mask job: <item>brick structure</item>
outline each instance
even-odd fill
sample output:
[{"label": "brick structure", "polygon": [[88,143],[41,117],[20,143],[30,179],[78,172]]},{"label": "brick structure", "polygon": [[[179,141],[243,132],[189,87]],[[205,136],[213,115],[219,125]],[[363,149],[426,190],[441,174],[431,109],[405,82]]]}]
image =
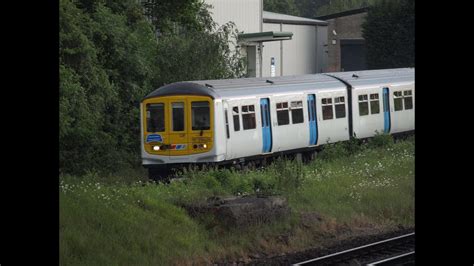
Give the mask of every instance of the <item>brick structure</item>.
[{"label": "brick structure", "polygon": [[362,70],[366,69],[365,56],[365,41],[362,36],[362,24],[365,20],[367,13],[367,8],[362,8],[329,15],[320,17],[316,19],[328,21],[328,42],[327,47],[328,59],[326,72],[334,72],[354,70]]}]

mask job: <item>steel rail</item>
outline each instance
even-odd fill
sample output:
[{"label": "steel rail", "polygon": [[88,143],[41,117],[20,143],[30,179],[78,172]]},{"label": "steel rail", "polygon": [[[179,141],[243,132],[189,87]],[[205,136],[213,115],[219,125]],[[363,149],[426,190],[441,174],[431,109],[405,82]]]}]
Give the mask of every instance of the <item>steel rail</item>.
[{"label": "steel rail", "polygon": [[394,260],[404,257],[409,256],[415,253],[415,251],[410,251],[412,252],[409,252],[392,257],[384,259],[379,261],[373,262],[369,264],[366,265],[368,266],[372,266],[384,263],[384,262],[388,262]]},{"label": "steel rail", "polygon": [[345,254],[355,251],[364,249],[365,248],[371,247],[399,239],[409,237],[414,235],[416,233],[410,233],[404,235],[384,240],[369,244],[346,250],[339,252],[334,253],[324,256],[312,259],[294,264],[292,265],[302,265],[318,261],[332,257],[334,257]]}]

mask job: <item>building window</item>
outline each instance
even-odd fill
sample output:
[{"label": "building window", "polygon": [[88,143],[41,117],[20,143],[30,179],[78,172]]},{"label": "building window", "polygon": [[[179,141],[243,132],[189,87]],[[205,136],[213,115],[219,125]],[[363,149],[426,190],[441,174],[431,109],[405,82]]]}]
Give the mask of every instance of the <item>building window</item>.
[{"label": "building window", "polygon": [[377,93],[375,94],[370,94],[370,108],[371,114],[376,114],[380,113],[380,109],[379,94]]},{"label": "building window", "polygon": [[288,102],[282,102],[276,104],[277,116],[278,125],[285,125],[289,124],[289,113]]},{"label": "building window", "polygon": [[360,95],[358,96],[359,106],[359,115],[362,116],[368,115],[369,111],[368,102],[368,98],[367,94],[363,94],[365,95]]},{"label": "building window", "polygon": [[295,124],[299,123],[303,123],[304,120],[303,115],[303,105],[302,101],[293,101],[292,103],[291,101],[290,107],[292,115],[292,123]]},{"label": "building window", "polygon": [[405,110],[412,109],[413,109],[413,105],[412,92],[411,90],[407,90],[405,91],[404,92],[404,100]]},{"label": "building window", "polygon": [[162,103],[158,103],[154,104],[147,104],[146,107],[147,130],[147,132],[161,132],[165,131],[165,121],[164,104]]},{"label": "building window", "polygon": [[233,115],[234,131],[239,131],[240,129],[239,112],[239,110],[237,106],[235,107],[233,107],[232,111]]},{"label": "building window", "polygon": [[403,100],[402,91],[396,91],[392,94],[394,94],[394,109],[395,111],[399,111],[403,110]]},{"label": "building window", "polygon": [[184,120],[185,122],[184,113],[184,103],[182,102],[176,102],[172,103],[172,130],[175,131],[184,131],[185,129],[185,125]]},{"label": "building window", "polygon": [[335,107],[336,120],[338,118],[343,118],[346,116],[345,103],[345,97],[343,96],[339,97],[335,97],[334,99]]},{"label": "building window", "polygon": [[333,109],[332,98],[322,98],[321,103],[322,101],[322,106],[323,120],[326,120],[333,119]]},{"label": "building window", "polygon": [[255,110],[255,106],[253,105],[249,105],[245,106],[242,106],[241,108],[242,112],[243,129],[246,130],[251,129],[255,129],[256,127]]}]

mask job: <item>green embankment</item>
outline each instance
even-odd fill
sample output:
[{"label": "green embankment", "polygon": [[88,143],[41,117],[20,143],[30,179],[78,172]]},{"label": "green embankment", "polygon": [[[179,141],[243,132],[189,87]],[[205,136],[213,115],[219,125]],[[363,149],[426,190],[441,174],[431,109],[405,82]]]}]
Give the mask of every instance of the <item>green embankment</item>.
[{"label": "green embankment", "polygon": [[[397,228],[414,226],[414,138],[394,143],[387,136],[381,136],[364,145],[356,145],[352,143],[330,145],[315,162],[304,165],[289,161],[278,161],[265,169],[246,172],[236,172],[225,170],[192,171],[183,173],[183,178],[168,185],[147,183],[144,178],[112,178],[99,177],[92,174],[83,177],[61,176],[60,181],[60,265],[157,265],[197,263],[206,264],[217,260],[221,261],[247,257],[251,254],[262,253],[270,255],[293,251],[324,244],[329,240],[338,240],[363,233],[374,233]],[[180,206],[188,202],[204,201],[211,196],[241,195],[276,194],[287,198],[292,211],[288,219],[265,225],[256,225],[240,230],[226,230],[222,228],[209,226],[213,221],[191,219]]]}]

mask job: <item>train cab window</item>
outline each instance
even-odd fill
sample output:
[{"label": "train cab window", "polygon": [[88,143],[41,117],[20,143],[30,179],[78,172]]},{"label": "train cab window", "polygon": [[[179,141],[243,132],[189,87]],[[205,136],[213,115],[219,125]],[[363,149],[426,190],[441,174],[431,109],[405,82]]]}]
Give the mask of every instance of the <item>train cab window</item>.
[{"label": "train cab window", "polygon": [[276,104],[277,116],[278,125],[285,125],[289,124],[289,113],[288,102],[282,102]]},{"label": "train cab window", "polygon": [[171,107],[173,111],[173,116],[172,120],[173,126],[172,124],[173,131],[184,131],[184,103],[173,103],[172,102]]},{"label": "train cab window", "polygon": [[413,109],[413,105],[412,92],[411,90],[407,90],[403,92],[404,94],[404,100],[405,110],[412,109]]},{"label": "train cab window", "polygon": [[322,98],[321,103],[322,101],[322,106],[323,120],[326,120],[333,119],[333,109],[332,98]]},{"label": "train cab window", "polygon": [[256,127],[255,108],[255,106],[253,105],[248,105],[246,106],[242,106],[242,113],[243,129],[246,130],[251,129],[255,129]]},{"label": "train cab window", "polygon": [[175,131],[184,131],[185,127],[184,108],[184,103],[182,102],[175,102],[173,103],[172,104],[172,130]]},{"label": "train cab window", "polygon": [[290,107],[292,116],[292,123],[295,124],[299,123],[303,123],[304,120],[303,115],[303,105],[302,101],[294,101],[290,103]]},{"label": "train cab window", "polygon": [[403,99],[402,92],[400,91],[395,91],[394,94],[394,109],[395,111],[399,111],[403,110]]},{"label": "train cab window", "polygon": [[376,114],[380,113],[380,107],[379,98],[379,94],[377,93],[375,94],[370,94],[370,108],[371,114]]},{"label": "train cab window", "polygon": [[345,103],[345,97],[343,96],[339,97],[335,97],[334,99],[335,107],[335,111],[336,119],[339,118],[343,118],[346,116]]},{"label": "train cab window", "polygon": [[359,106],[359,114],[360,116],[364,116],[369,114],[368,99],[368,95],[366,94],[364,95],[360,95],[358,96]]},{"label": "train cab window", "polygon": [[209,102],[205,101],[201,101],[197,102],[192,102],[191,104],[192,110],[191,114],[192,118],[192,130],[209,130],[210,128],[210,113]]},{"label": "train cab window", "polygon": [[161,132],[165,131],[165,121],[164,104],[162,103],[156,103],[154,104],[148,104],[147,103],[146,108],[147,132]]},{"label": "train cab window", "polygon": [[240,129],[239,111],[239,108],[237,107],[233,107],[232,111],[233,115],[234,131],[239,131]]}]

